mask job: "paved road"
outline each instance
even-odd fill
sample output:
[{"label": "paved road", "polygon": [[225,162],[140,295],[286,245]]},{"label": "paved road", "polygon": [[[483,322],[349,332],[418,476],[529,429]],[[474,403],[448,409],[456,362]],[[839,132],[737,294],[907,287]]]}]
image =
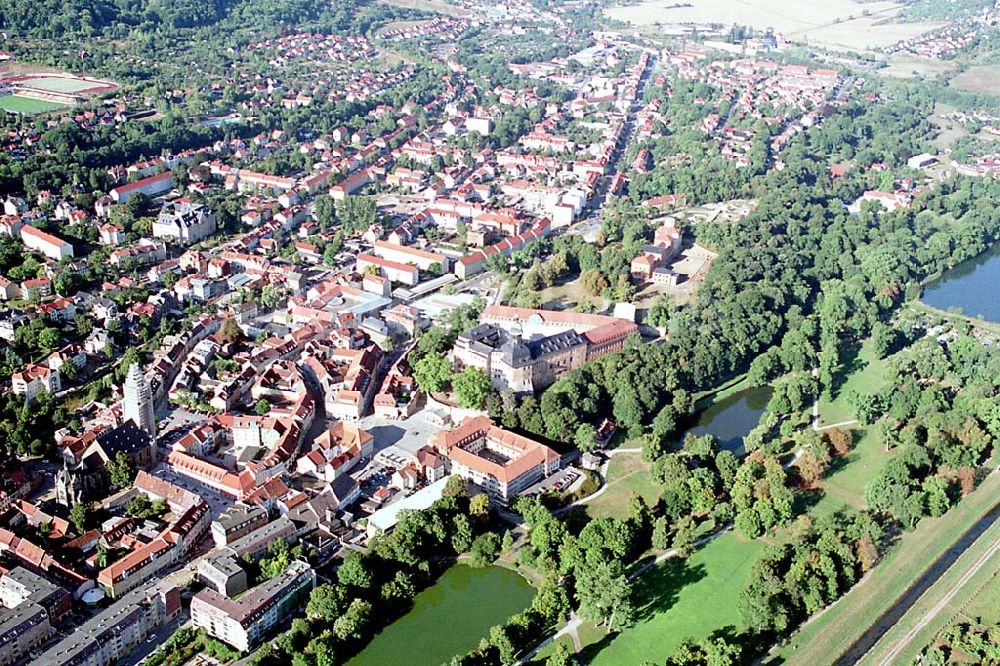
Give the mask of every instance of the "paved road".
[{"label": "paved road", "polygon": [[836,661],[836,666],[849,666],[861,660],[890,628],[894,626],[928,589],[934,582],[938,580],[981,535],[1000,518],[1000,501],[998,501],[989,512],[964,532],[954,544],[929,566],[905,592],[855,641],[844,650]]}]

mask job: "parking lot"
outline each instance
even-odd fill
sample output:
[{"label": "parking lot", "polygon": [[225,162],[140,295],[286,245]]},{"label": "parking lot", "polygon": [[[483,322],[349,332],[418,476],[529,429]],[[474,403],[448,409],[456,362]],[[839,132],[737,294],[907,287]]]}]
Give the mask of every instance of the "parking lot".
[{"label": "parking lot", "polygon": [[584,475],[578,470],[572,467],[568,467],[557,472],[543,479],[525,490],[522,494],[529,496],[543,494],[547,492],[567,493],[572,492],[583,483]]}]

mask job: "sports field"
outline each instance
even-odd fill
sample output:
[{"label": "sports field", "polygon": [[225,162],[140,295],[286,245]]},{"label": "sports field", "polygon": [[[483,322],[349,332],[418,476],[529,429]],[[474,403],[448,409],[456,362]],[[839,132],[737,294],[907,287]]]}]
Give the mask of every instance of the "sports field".
[{"label": "sports field", "polygon": [[72,93],[96,87],[100,85],[92,81],[87,81],[73,78],[51,77],[36,77],[19,81],[18,84],[55,92]]},{"label": "sports field", "polygon": [[34,114],[57,110],[66,108],[67,105],[49,101],[10,95],[0,97],[0,110],[22,114]]},{"label": "sports field", "polygon": [[613,7],[606,10],[608,17],[641,26],[663,23],[718,23],[728,26],[733,24],[748,25],[759,29],[772,28],[791,41],[804,41],[812,44],[853,49],[873,48],[890,44],[919,35],[941,25],[934,23],[895,23],[889,22],[902,5],[885,1],[860,2],[853,0],[830,0],[820,3],[809,0],[688,0],[681,4],[673,0],[650,0],[637,5]]}]

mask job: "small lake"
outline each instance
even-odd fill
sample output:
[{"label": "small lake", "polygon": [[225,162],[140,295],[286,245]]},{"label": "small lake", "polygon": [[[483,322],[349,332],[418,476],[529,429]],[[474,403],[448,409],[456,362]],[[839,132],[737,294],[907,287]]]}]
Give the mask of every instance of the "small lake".
[{"label": "small lake", "polygon": [[438,666],[476,647],[489,629],[528,607],[534,596],[534,590],[526,580],[514,571],[500,567],[475,568],[464,565],[455,565],[446,571],[435,584],[417,595],[411,611],[387,627],[373,639],[366,649],[347,662],[347,666]]},{"label": "small lake", "polygon": [[712,434],[719,440],[720,449],[727,449],[739,456],[744,455],[743,439],[758,423],[772,394],[772,389],[766,386],[745,389],[715,402],[692,417],[696,421],[684,432],[690,432],[697,436]]},{"label": "small lake", "polygon": [[973,318],[982,318],[991,321],[1000,322],[1000,252],[1000,244],[996,244],[992,249],[945,272],[942,277],[934,281],[925,287],[921,301],[930,306],[945,311],[955,309],[965,316]]}]

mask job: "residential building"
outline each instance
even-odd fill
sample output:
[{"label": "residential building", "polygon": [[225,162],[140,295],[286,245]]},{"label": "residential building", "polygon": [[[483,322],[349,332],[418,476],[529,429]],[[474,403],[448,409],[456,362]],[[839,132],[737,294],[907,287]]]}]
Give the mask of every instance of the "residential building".
[{"label": "residential building", "polygon": [[561,468],[561,457],[551,448],[528,438],[505,430],[497,426],[487,416],[468,417],[457,427],[451,430],[438,432],[433,441],[434,447],[450,461],[451,473],[459,475],[483,489],[494,500],[506,504],[524,489]]},{"label": "residential building", "polygon": [[373,252],[375,256],[395,262],[417,266],[420,270],[427,271],[436,266],[436,273],[447,273],[450,267],[450,261],[448,257],[442,254],[380,240],[375,240]]},{"label": "residential building", "polygon": [[30,601],[40,604],[46,609],[51,621],[56,622],[72,609],[72,598],[66,590],[52,583],[45,578],[22,567],[15,567],[0,577],[0,602],[7,608],[13,608],[26,601]]},{"label": "residential building", "polygon": [[[186,508],[172,505],[171,510],[176,518],[150,542],[143,544],[99,572],[97,581],[109,597],[117,598],[141,585],[165,569],[179,562],[208,529],[211,515],[207,504],[194,494],[195,502]],[[181,493],[193,494],[175,487]],[[173,485],[158,479],[165,486]]]},{"label": "residential building", "polygon": [[48,613],[44,607],[33,601],[25,601],[13,607],[0,607],[0,666],[6,666],[20,661],[35,647],[46,640],[53,633]]},{"label": "residential building", "polygon": [[68,634],[66,638],[42,654],[37,662],[49,666],[109,666],[128,656],[148,635],[177,618],[182,609],[179,589],[163,581],[151,587],[134,590]]},{"label": "residential building", "polygon": [[61,390],[61,379],[59,371],[40,364],[30,366],[21,372],[15,373],[11,376],[11,382],[12,390],[15,395],[23,395],[26,401],[31,401],[43,390],[52,395]]},{"label": "residential building", "polygon": [[109,193],[114,203],[123,204],[138,194],[142,194],[148,197],[155,197],[170,191],[173,186],[173,177],[170,170],[113,188]]},{"label": "residential building", "polygon": [[289,619],[294,612],[305,600],[315,584],[316,572],[307,564],[300,561],[293,561],[284,572],[256,587],[250,589],[236,599],[229,598],[213,589],[204,589],[195,595],[191,603],[191,620],[194,626],[244,652],[248,651],[259,642],[272,627]]},{"label": "residential building", "polygon": [[357,254],[356,263],[356,272],[363,273],[370,268],[377,270],[378,274],[394,282],[401,283],[408,286],[416,286],[419,282],[419,271],[415,266],[385,259],[366,253]]},{"label": "residential building", "polygon": [[30,225],[24,225],[20,230],[21,239],[25,246],[41,253],[53,261],[60,261],[65,258],[72,258],[74,254],[72,245],[58,237],[42,231]]},{"label": "residential building", "polygon": [[217,230],[215,215],[206,205],[194,203],[189,199],[183,198],[165,204],[152,226],[152,235],[156,238],[171,238],[181,243],[196,243],[214,234]]},{"label": "residential building", "polygon": [[224,547],[267,524],[268,520],[267,512],[261,508],[241,505],[236,505],[228,508],[215,520],[211,524],[211,532],[214,543],[220,548]]}]

